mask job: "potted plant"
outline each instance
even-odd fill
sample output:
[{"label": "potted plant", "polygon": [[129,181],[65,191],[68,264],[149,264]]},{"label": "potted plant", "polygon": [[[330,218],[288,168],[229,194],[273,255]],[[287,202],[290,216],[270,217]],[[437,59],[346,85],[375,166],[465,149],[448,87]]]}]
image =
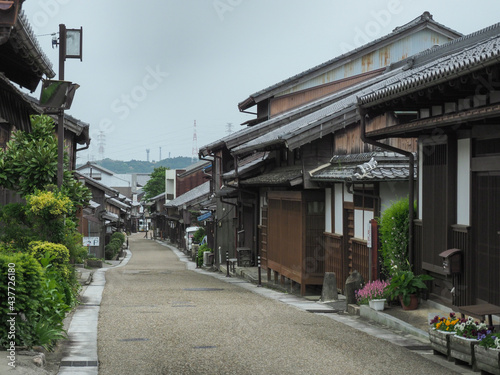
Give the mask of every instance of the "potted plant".
[{"label": "potted plant", "polygon": [[388,284],[387,281],[376,280],[367,283],[364,287],[360,289],[355,292],[356,299],[359,305],[368,304],[371,308],[375,310],[380,311],[384,310],[386,298],[386,294],[385,289]]},{"label": "potted plant", "polygon": [[479,343],[478,336],[486,334],[488,330],[487,324],[474,321],[474,319],[470,317],[466,319],[461,319],[455,326],[455,335],[450,337],[450,356],[457,361],[465,362],[474,367],[473,370],[475,369],[474,351],[474,346]]},{"label": "potted plant", "polygon": [[430,322],[431,327],[429,331],[429,339],[435,355],[436,352],[444,354],[449,360],[450,356],[450,337],[455,334],[454,326],[459,323],[460,319],[456,317],[456,313],[451,312],[448,317],[435,316]]},{"label": "potted plant", "polygon": [[478,345],[474,345],[474,352],[476,365],[478,370],[485,371],[489,373],[496,374],[500,374],[500,334],[487,331],[487,334],[480,334],[478,337],[479,341]]},{"label": "potted plant", "polygon": [[433,279],[431,276],[424,274],[416,275],[410,270],[402,270],[395,272],[389,282],[389,285],[385,288],[391,299],[399,298],[401,302],[403,309],[408,310],[412,310],[418,308],[418,295],[420,291],[427,288],[424,282]]}]

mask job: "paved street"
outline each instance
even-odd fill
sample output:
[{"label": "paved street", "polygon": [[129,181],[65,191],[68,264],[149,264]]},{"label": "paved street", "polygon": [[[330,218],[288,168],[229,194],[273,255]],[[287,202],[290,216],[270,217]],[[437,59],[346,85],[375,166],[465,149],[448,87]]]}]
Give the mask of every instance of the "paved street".
[{"label": "paved street", "polygon": [[98,322],[98,340],[99,374],[232,374],[447,374],[452,372],[407,349],[361,332],[326,316],[301,311],[294,307],[259,295],[239,286],[244,281],[233,279],[231,283],[187,269],[170,248],[136,234],[129,238],[132,257],[126,266],[108,270]]}]

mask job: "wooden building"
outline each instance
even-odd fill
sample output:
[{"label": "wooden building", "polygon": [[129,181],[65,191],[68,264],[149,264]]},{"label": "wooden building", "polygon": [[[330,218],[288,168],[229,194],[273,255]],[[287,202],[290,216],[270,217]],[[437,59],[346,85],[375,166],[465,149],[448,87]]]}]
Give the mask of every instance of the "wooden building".
[{"label": "wooden building", "polygon": [[[318,175],[323,169],[332,167],[334,157],[371,153],[380,150],[362,141],[356,97],[390,80],[403,70],[408,57],[461,36],[461,34],[434,21],[429,12],[425,13],[385,36],[320,65],[253,94],[239,104],[239,110],[244,111],[256,106],[257,117],[244,123],[247,127],[200,149],[201,156],[212,156],[216,159],[213,177],[215,193],[231,187],[222,209],[235,208],[232,243],[225,243],[226,248],[236,256],[238,247],[250,247],[253,253],[262,255],[262,266],[282,279],[287,278],[300,284],[304,294],[306,285],[322,284],[324,272],[337,270],[339,259],[351,259],[344,272],[338,274],[337,286],[342,286],[349,273],[356,268],[369,278],[370,267],[359,268],[368,263],[367,235],[368,222],[377,214],[372,201],[361,199],[361,206],[354,206],[361,194],[377,195],[376,201],[380,203],[382,190],[384,200],[394,199],[405,193],[405,188],[399,182],[414,176],[406,166],[406,175],[398,174],[387,176],[374,182],[358,181],[351,192],[352,181],[347,178],[327,180]],[[416,141],[388,140],[389,144],[409,155],[416,150]],[[399,177],[397,190],[379,184],[384,181],[396,187],[395,175]],[[290,221],[292,217],[298,232],[290,232]],[[352,254],[352,248],[358,249],[359,256]],[[217,216],[222,216],[218,206]],[[325,259],[334,259],[329,264]]]},{"label": "wooden building", "polygon": [[[431,296],[455,306],[485,304],[500,305],[500,77],[500,23],[417,55],[411,61],[411,65],[393,81],[359,99],[360,110],[366,123],[366,137],[372,142],[388,139],[418,138],[418,187],[416,197],[418,201],[417,219],[414,223],[414,254],[411,260],[417,272],[427,272],[436,278],[431,287]],[[406,113],[405,117],[396,122],[385,121],[400,113]]]}]

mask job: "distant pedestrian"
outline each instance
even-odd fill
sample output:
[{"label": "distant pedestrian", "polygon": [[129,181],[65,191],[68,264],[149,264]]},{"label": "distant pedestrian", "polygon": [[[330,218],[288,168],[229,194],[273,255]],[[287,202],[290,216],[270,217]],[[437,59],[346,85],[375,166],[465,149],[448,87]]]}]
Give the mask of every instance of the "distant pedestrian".
[{"label": "distant pedestrian", "polygon": [[146,230],[144,238],[146,238],[147,240],[148,236],[148,230]]}]

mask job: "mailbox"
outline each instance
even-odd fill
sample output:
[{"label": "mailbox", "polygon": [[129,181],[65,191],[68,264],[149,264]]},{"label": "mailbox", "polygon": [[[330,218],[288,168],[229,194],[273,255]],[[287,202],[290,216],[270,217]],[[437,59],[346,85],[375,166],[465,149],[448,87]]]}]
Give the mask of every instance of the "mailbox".
[{"label": "mailbox", "polygon": [[459,249],[448,249],[439,254],[443,259],[443,270],[446,275],[452,275],[450,274],[460,273],[462,268],[462,251]]}]

